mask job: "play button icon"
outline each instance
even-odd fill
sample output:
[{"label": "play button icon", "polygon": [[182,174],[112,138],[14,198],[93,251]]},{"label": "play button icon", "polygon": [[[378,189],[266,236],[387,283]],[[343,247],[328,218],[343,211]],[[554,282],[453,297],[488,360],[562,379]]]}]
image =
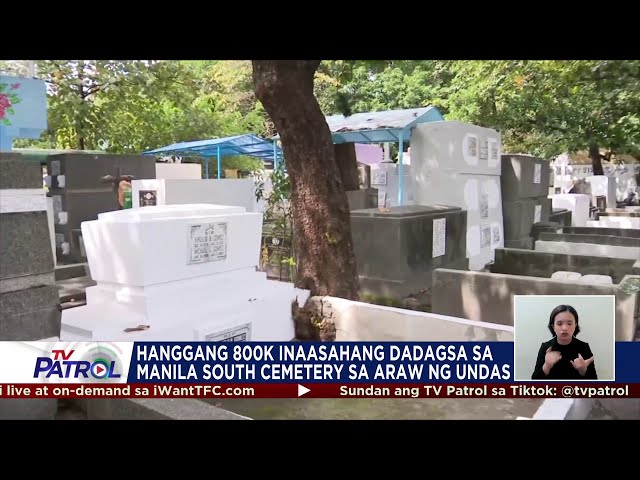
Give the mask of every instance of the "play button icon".
[{"label": "play button icon", "polygon": [[298,385],[298,397],[300,397],[304,395],[310,391],[311,390],[299,384]]},{"label": "play button icon", "polygon": [[90,366],[90,371],[93,377],[97,379],[103,379],[107,377],[109,373],[108,367],[110,367],[105,360],[97,360]]}]

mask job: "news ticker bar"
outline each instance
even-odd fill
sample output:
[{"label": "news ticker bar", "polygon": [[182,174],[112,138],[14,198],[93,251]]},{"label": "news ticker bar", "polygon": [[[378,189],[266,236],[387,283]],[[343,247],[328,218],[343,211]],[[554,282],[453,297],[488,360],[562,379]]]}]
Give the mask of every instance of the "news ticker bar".
[{"label": "news ticker bar", "polygon": [[168,384],[126,384],[106,383],[26,384],[0,384],[0,398],[195,398],[225,397],[230,398],[640,398],[640,384],[599,384],[595,383],[571,384],[435,384],[428,385],[408,384],[306,384]]}]

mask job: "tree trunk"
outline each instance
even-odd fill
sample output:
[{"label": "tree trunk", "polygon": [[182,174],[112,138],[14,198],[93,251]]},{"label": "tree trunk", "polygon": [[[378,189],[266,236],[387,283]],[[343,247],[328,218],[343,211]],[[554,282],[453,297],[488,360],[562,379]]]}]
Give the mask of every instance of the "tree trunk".
[{"label": "tree trunk", "polygon": [[589,157],[591,158],[592,162],[593,171],[593,175],[604,175],[604,172],[602,164],[602,159],[598,145],[591,144],[589,148]]},{"label": "tree trunk", "polygon": [[355,148],[355,144],[351,143],[335,144],[334,146],[335,156],[337,165],[343,185],[345,191],[359,190],[359,175]]},{"label": "tree trunk", "polygon": [[314,75],[320,61],[300,61],[253,60],[253,77],[256,94],[274,123],[281,138],[287,172],[291,182],[291,199],[294,229],[294,247],[297,253],[297,273],[295,283],[297,287],[311,290],[311,296],[329,295],[351,299],[358,298],[358,280],[352,241],[348,203],[335,159],[334,149],[328,126],[313,92]]}]

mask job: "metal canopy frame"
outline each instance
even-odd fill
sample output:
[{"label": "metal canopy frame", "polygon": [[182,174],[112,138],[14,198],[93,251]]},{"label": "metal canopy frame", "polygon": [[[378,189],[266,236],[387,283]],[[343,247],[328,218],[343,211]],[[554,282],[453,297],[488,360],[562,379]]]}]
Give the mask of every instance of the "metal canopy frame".
[{"label": "metal canopy frame", "polygon": [[156,149],[142,152],[142,155],[153,155],[157,156],[174,155],[189,157],[198,156],[206,159],[205,168],[206,179],[209,179],[209,165],[208,158],[217,157],[217,178],[221,179],[221,161],[223,157],[244,155],[260,159],[264,162],[268,160],[273,161],[275,166],[278,160],[283,158],[283,151],[276,144],[253,134],[244,134],[214,139],[176,143]]},{"label": "metal canopy frame", "polygon": [[[418,108],[390,110],[386,111],[358,113],[346,117],[342,114],[325,117],[331,132],[333,144],[352,143],[399,143],[398,173],[399,177],[398,188],[398,205],[402,205],[402,200],[404,187],[403,168],[403,155],[404,143],[410,140],[411,130],[419,124],[431,122],[446,121],[438,109],[432,106]],[[280,137],[276,135],[273,139],[275,146]]]}]

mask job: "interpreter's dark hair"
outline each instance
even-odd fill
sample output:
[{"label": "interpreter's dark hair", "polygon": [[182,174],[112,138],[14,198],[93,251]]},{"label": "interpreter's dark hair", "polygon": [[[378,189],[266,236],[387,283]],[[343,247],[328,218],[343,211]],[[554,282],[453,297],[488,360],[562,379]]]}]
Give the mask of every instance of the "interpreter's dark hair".
[{"label": "interpreter's dark hair", "polygon": [[559,305],[553,309],[550,315],[548,326],[549,331],[551,332],[552,336],[556,336],[553,326],[554,326],[555,318],[559,313],[564,312],[569,312],[573,315],[575,320],[576,326],[573,336],[577,336],[580,331],[578,314],[575,308],[569,305]]}]

